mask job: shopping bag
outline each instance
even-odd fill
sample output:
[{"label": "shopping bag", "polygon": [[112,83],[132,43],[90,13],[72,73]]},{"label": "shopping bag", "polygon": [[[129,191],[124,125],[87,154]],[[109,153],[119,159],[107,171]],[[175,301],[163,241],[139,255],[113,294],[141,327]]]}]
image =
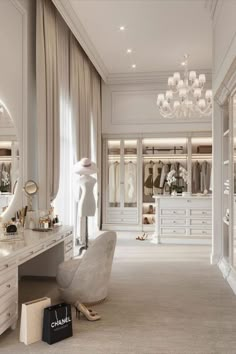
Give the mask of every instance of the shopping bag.
[{"label": "shopping bag", "polygon": [[20,327],[20,341],[27,345],[38,341],[42,339],[43,320],[44,308],[45,308],[51,305],[51,299],[47,297],[42,298],[38,299],[28,302],[22,304],[21,318]]},{"label": "shopping bag", "polygon": [[72,336],[73,335],[72,326],[71,305],[65,303],[61,303],[56,305],[48,307],[44,309],[43,328],[43,333],[42,340],[48,343],[48,344],[52,344]]}]

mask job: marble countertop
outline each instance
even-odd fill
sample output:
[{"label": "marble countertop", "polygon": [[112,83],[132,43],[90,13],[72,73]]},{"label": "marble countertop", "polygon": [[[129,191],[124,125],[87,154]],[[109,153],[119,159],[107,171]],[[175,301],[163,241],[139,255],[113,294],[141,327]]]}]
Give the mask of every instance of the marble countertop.
[{"label": "marble countertop", "polygon": [[49,242],[56,237],[60,237],[62,234],[66,234],[67,232],[72,231],[72,227],[68,226],[60,226],[46,232],[41,232],[29,230],[25,230],[21,233],[16,236],[4,236],[0,237],[0,263],[3,259],[5,261],[6,257],[12,257],[18,254],[28,250],[28,249],[33,248],[45,242]]}]

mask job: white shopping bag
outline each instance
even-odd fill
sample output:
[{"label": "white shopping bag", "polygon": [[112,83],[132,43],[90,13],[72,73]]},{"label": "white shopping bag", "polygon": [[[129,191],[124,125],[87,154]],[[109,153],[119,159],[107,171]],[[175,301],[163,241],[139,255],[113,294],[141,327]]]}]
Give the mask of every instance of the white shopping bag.
[{"label": "white shopping bag", "polygon": [[43,317],[44,309],[45,308],[51,305],[51,299],[47,297],[42,298],[38,299],[22,304],[21,320],[20,329],[20,341],[27,345],[38,341],[42,339]]}]

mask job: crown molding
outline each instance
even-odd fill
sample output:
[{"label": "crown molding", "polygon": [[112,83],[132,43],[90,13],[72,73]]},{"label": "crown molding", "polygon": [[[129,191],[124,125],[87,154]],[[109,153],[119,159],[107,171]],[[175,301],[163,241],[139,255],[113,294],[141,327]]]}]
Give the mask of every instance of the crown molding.
[{"label": "crown molding", "polygon": [[84,27],[75,12],[69,0],[52,0],[52,1],[61,15],[72,32],[89,58],[98,72],[101,76],[106,83],[108,71],[105,65],[95,47],[89,37]]},{"label": "crown molding", "polygon": [[[172,76],[173,75],[173,71],[160,71],[158,72],[145,72],[139,73],[137,72],[127,73],[108,74],[107,79],[106,83],[109,85],[133,84],[167,84],[168,77]],[[210,69],[200,69],[196,71],[198,72],[206,75],[207,82],[211,83],[212,79],[212,73]],[[183,70],[179,72],[183,73]]]}]

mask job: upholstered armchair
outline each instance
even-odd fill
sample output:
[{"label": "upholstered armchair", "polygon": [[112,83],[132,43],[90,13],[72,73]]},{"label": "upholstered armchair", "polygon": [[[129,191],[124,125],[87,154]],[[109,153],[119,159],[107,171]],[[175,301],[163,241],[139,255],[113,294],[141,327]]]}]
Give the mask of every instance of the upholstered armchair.
[{"label": "upholstered armchair", "polygon": [[60,294],[63,300],[69,303],[74,303],[78,300],[82,303],[87,304],[91,304],[100,302],[106,298],[108,293],[108,287],[112,265],[116,242],[116,232],[108,231],[103,233],[94,240],[84,255],[81,259],[74,259],[61,263],[58,268],[57,278]]}]

